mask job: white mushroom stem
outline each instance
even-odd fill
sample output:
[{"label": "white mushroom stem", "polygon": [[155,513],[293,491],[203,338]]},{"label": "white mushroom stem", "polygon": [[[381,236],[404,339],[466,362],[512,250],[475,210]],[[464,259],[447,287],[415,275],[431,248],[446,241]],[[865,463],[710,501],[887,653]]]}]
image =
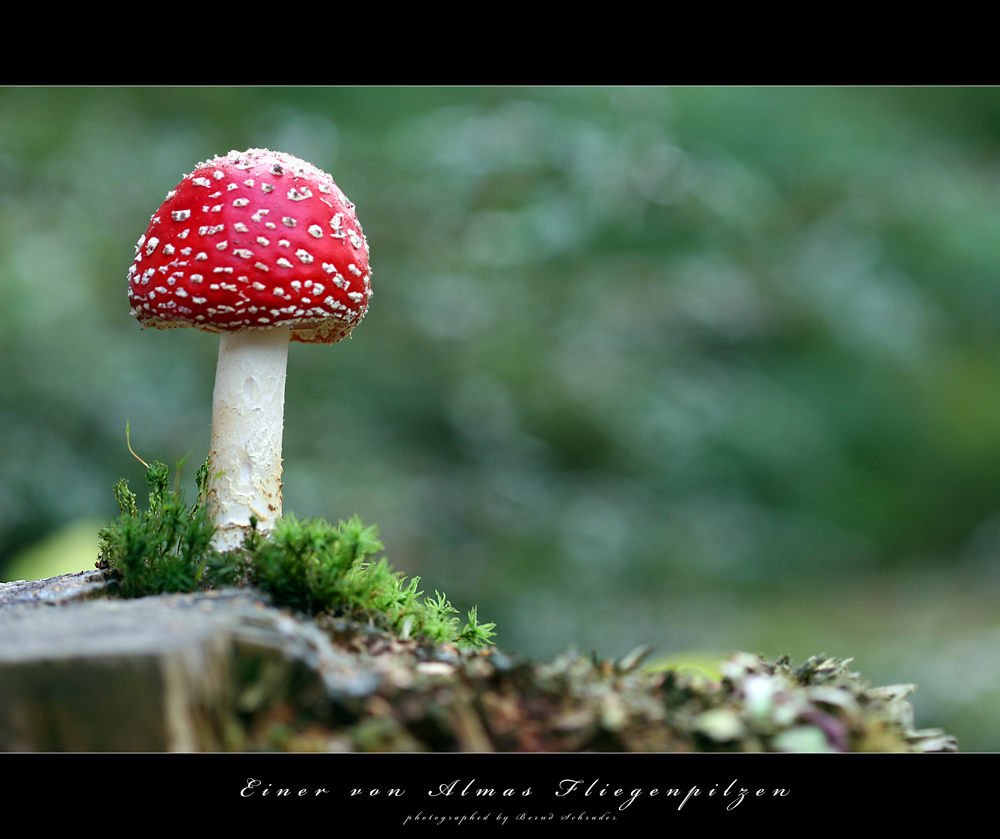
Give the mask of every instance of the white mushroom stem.
[{"label": "white mushroom stem", "polygon": [[222,333],[214,391],[210,459],[209,510],[217,529],[212,545],[222,552],[239,546],[249,529],[251,515],[257,518],[259,531],[271,531],[282,509],[281,468],[284,393],[290,330],[287,326],[267,329]]}]

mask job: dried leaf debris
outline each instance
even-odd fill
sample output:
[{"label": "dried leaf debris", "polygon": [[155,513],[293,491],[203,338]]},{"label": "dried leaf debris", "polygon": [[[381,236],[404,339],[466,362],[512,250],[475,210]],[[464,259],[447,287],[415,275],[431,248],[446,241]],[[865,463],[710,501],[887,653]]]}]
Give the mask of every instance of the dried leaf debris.
[{"label": "dried leaf debris", "polygon": [[773,662],[741,652],[726,660],[720,681],[693,671],[643,668],[646,648],[615,662],[568,652],[548,662],[517,660],[494,648],[461,649],[453,645],[424,646],[342,619],[318,619],[337,645],[368,661],[379,677],[365,694],[338,697],[329,722],[296,727],[290,706],[252,721],[251,747],[269,749],[362,751],[681,752],[720,751],[848,752],[857,751],[935,752],[956,750],[955,739],[938,729],[914,729],[912,706],[905,700],[914,686],[872,687],[848,668],[849,661],[816,655],[797,667],[786,657]]}]

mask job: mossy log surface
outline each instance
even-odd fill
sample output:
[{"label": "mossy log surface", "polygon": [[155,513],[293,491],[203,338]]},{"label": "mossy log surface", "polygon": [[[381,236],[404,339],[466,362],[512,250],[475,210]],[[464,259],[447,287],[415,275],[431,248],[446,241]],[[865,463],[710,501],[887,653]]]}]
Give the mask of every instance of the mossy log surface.
[{"label": "mossy log surface", "polygon": [[103,574],[96,570],[39,581],[0,584],[0,749],[7,751],[755,751],[952,751],[955,740],[938,730],[915,730],[907,696],[912,686],[871,687],[839,661],[818,656],[797,667],[740,653],[730,659],[719,682],[691,672],[645,670],[642,650],[615,663],[569,653],[549,662],[521,661],[491,647],[473,651],[401,640],[365,624],[328,616],[311,618],[274,608],[252,589],[229,589],[124,600],[106,596]]}]

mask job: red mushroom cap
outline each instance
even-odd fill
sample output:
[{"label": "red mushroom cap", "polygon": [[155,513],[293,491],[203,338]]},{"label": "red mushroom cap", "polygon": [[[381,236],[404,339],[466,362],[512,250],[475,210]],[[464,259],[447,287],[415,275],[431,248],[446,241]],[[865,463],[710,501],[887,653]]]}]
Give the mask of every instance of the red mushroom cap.
[{"label": "red mushroom cap", "polygon": [[366,313],[371,292],[368,246],[352,205],[327,173],[298,158],[264,149],[251,149],[202,162],[169,193],[136,246],[136,256],[129,273],[131,313],[144,327],[169,328],[192,326],[214,332],[291,326],[293,340],[315,343],[334,343],[349,335]]}]

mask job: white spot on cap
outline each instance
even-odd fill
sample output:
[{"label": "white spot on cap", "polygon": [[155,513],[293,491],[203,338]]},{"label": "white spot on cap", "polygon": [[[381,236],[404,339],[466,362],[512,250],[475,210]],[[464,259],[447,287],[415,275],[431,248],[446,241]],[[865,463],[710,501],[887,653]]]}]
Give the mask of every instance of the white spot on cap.
[{"label": "white spot on cap", "polygon": [[312,236],[318,239],[323,237],[323,233],[322,228],[318,225],[314,224],[309,226],[308,231]]},{"label": "white spot on cap", "polygon": [[192,301],[194,304],[201,305],[207,302],[207,298],[192,297]]},{"label": "white spot on cap", "polygon": [[254,221],[259,222],[261,221],[263,215],[269,214],[269,209],[258,209],[251,217]]},{"label": "white spot on cap", "polygon": [[286,216],[282,218],[282,223],[286,226],[292,228],[296,226],[297,222],[294,218]]},{"label": "white spot on cap", "polygon": [[204,279],[203,275],[199,274],[193,274],[189,277],[192,283],[201,283]]},{"label": "white spot on cap", "polygon": [[244,223],[240,222],[236,222],[233,228],[239,232],[249,232],[248,227]]},{"label": "white spot on cap", "polygon": [[310,253],[305,250],[300,248],[300,249],[296,251],[296,255],[300,260],[304,264],[309,264],[313,262],[314,258]]},{"label": "white spot on cap", "polygon": [[199,186],[207,187],[211,187],[211,182],[209,179],[202,177],[196,177],[192,179],[192,183]]},{"label": "white spot on cap", "polygon": [[262,271],[269,272],[269,267],[265,264],[261,262],[255,263],[255,267]]},{"label": "white spot on cap", "polygon": [[228,246],[228,242],[227,241],[224,241],[217,243],[216,248],[221,251],[226,250]]},{"label": "white spot on cap", "polygon": [[249,205],[249,199],[245,198],[238,198],[233,201],[233,207],[243,207]]},{"label": "white spot on cap", "polygon": [[190,209],[171,211],[171,216],[173,220],[178,222],[186,220],[190,217],[191,213]]},{"label": "white spot on cap", "polygon": [[294,267],[290,261],[283,257],[282,257],[277,260],[277,264],[283,267],[292,268]]},{"label": "white spot on cap", "polygon": [[159,243],[159,239],[155,237],[151,237],[146,244],[146,251],[147,255],[151,255]]},{"label": "white spot on cap", "polygon": [[300,201],[312,197],[312,192],[308,187],[304,186],[300,190],[295,187],[293,187],[288,191],[287,196],[288,199],[294,201]]},{"label": "white spot on cap", "polygon": [[195,261],[203,261],[208,259],[208,256],[206,252],[199,252],[195,257]]},{"label": "white spot on cap", "polygon": [[245,249],[234,249],[233,253],[237,256],[248,259],[252,258],[253,254],[251,250]]},{"label": "white spot on cap", "polygon": [[270,243],[266,237],[262,236],[258,236],[256,240],[258,244],[262,246],[267,247]]},{"label": "white spot on cap", "polygon": [[348,264],[348,270],[356,276],[361,277],[363,273],[357,267],[354,263]]},{"label": "white spot on cap", "polygon": [[274,186],[272,184],[268,184],[264,183],[266,184],[262,184],[262,191],[265,193],[269,193],[274,190]]}]

